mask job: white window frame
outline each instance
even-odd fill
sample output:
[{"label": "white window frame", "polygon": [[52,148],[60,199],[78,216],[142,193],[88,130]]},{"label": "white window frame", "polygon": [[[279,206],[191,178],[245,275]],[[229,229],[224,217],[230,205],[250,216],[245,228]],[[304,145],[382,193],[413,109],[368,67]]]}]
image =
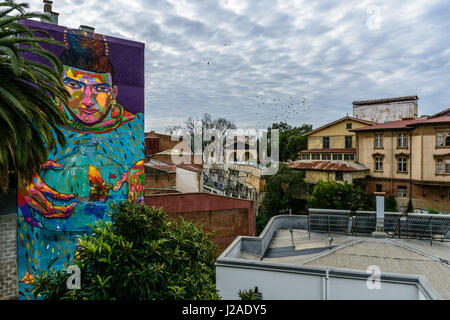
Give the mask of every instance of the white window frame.
[{"label": "white window frame", "polygon": [[354,154],[344,154],[344,160],[347,161],[354,161]]},{"label": "white window frame", "polygon": [[445,159],[444,162],[444,174],[450,174],[450,159]]},{"label": "white window frame", "polygon": [[398,162],[397,166],[398,172],[403,173],[407,173],[407,158],[401,157],[402,158],[398,158]]},{"label": "white window frame", "polygon": [[383,171],[383,158],[379,157],[376,157],[375,160],[375,171]]},{"label": "white window frame", "polygon": [[444,133],[442,132],[437,132],[436,137],[437,137],[436,140],[436,145],[439,147],[443,147],[444,145]]},{"label": "white window frame", "polygon": [[443,174],[444,172],[444,163],[443,159],[437,159],[436,164],[436,174]]},{"label": "white window frame", "polygon": [[405,133],[402,133],[398,134],[398,147],[401,148],[406,148],[407,146],[407,135]]},{"label": "white window frame", "polygon": [[[407,197],[407,187],[405,186],[398,186],[398,197],[405,198]],[[404,190],[404,194],[403,191],[401,194],[401,190]]]},{"label": "white window frame", "polygon": [[376,134],[375,137],[375,148],[383,148],[383,135],[381,134]]}]

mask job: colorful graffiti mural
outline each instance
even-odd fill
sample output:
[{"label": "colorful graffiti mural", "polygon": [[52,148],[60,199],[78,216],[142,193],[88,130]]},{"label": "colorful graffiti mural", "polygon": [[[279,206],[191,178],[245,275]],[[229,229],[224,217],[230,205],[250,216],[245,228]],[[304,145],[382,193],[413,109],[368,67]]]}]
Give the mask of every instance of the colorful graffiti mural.
[{"label": "colorful graffiti mural", "polygon": [[[108,219],[109,204],[116,202],[129,200],[143,201],[144,185],[144,153],[143,56],[144,44],[113,38],[81,30],[71,30],[40,23],[39,28],[53,28],[49,30],[56,39],[62,38],[67,48],[59,55],[64,67],[63,81],[71,96],[67,106],[56,100],[66,117],[66,125],[62,129],[67,141],[64,147],[59,147],[52,151],[41,172],[35,176],[33,182],[18,191],[18,243],[19,295],[21,299],[31,299],[30,285],[36,275],[46,270],[51,261],[54,269],[67,268],[76,252],[78,236],[89,232],[89,226],[101,219]],[[120,104],[119,100],[132,101],[136,95],[143,97],[137,101],[139,105],[128,106]],[[120,54],[114,51],[122,52],[126,58],[134,58],[124,62]],[[139,70],[135,76],[128,74],[133,68]]]}]

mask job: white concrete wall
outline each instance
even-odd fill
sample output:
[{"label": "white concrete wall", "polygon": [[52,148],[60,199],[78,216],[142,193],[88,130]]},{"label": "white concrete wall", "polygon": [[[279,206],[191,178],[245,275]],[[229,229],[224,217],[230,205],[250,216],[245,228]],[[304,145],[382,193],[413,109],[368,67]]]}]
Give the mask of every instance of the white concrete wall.
[{"label": "white concrete wall", "polygon": [[177,167],[176,170],[176,190],[184,193],[189,192],[201,192],[200,179],[200,174],[192,171],[187,170]]},{"label": "white concrete wall", "polygon": [[418,115],[418,104],[411,102],[402,102],[398,103],[391,103],[379,104],[363,105],[353,106],[353,116],[357,118],[371,121],[380,122],[393,121],[400,120],[403,118],[414,118],[414,115]]},{"label": "white concrete wall", "polygon": [[263,294],[263,300],[322,300],[326,299],[335,300],[343,300],[347,299],[362,300],[410,300],[425,299],[425,297],[420,291],[418,285],[381,281],[381,289],[368,289],[366,280],[362,279],[342,278],[330,276],[328,280],[321,274],[288,272],[284,270],[265,270],[249,268],[240,268],[224,266],[216,266],[216,286],[222,298],[231,300],[240,299],[238,295],[238,290],[251,289],[258,287],[258,291]]},{"label": "white concrete wall", "polygon": [[263,292],[263,300],[318,300],[322,299],[322,277],[316,276],[297,274],[292,274],[283,272],[223,267],[216,267],[216,286],[222,299],[233,300],[240,299],[238,295],[238,290],[244,290],[253,289],[257,286],[259,292]]}]

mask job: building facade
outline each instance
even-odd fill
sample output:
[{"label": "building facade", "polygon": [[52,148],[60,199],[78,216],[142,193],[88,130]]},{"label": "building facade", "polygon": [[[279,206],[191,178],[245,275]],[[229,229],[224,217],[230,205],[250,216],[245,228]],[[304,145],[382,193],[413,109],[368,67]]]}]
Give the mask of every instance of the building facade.
[{"label": "building facade", "polygon": [[407,207],[410,198],[414,208],[442,210],[448,212],[450,211],[450,116],[446,115],[433,118],[404,119],[352,130],[356,133],[357,144],[356,161],[368,167],[370,175],[367,181],[367,193],[384,192],[395,197],[399,207]]},{"label": "building facade", "polygon": [[407,96],[405,97],[386,98],[373,100],[357,101],[353,101],[353,117],[375,122],[380,122],[397,121],[406,118],[414,118],[418,116],[418,96]]},{"label": "building facade", "polygon": [[309,160],[324,161],[337,160],[354,161],[355,159],[356,146],[355,133],[350,130],[375,124],[372,122],[347,116],[327,124],[305,134],[308,139],[308,149],[300,152],[300,160]]},{"label": "building facade", "polygon": [[342,183],[355,183],[365,190],[365,180],[368,170],[365,166],[355,163],[356,149],[356,136],[352,129],[370,126],[376,123],[347,116],[318,128],[304,135],[308,138],[308,149],[300,152],[300,160],[288,164],[288,167],[305,172],[305,182],[311,185],[314,185],[321,181],[333,180]]}]

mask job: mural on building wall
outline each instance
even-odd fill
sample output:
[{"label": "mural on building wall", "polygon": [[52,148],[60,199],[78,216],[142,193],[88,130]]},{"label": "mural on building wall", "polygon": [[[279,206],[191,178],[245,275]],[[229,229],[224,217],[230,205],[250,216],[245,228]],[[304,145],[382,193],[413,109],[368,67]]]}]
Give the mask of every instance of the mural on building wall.
[{"label": "mural on building wall", "polygon": [[[80,30],[70,30],[59,27],[55,30],[49,30],[57,40],[63,40],[67,48],[59,55],[64,67],[63,81],[71,96],[67,106],[56,100],[66,117],[66,126],[62,129],[68,143],[62,148],[57,148],[51,152],[48,159],[41,172],[34,177],[34,181],[18,191],[18,236],[19,296],[23,299],[31,299],[29,284],[36,275],[47,269],[50,262],[54,260],[52,268],[67,268],[76,252],[77,237],[90,231],[89,224],[93,225],[100,219],[108,219],[109,205],[121,201],[143,201],[144,185],[144,157],[143,52],[144,48],[143,44],[126,41]],[[117,101],[135,102],[134,106],[122,104]]]}]

